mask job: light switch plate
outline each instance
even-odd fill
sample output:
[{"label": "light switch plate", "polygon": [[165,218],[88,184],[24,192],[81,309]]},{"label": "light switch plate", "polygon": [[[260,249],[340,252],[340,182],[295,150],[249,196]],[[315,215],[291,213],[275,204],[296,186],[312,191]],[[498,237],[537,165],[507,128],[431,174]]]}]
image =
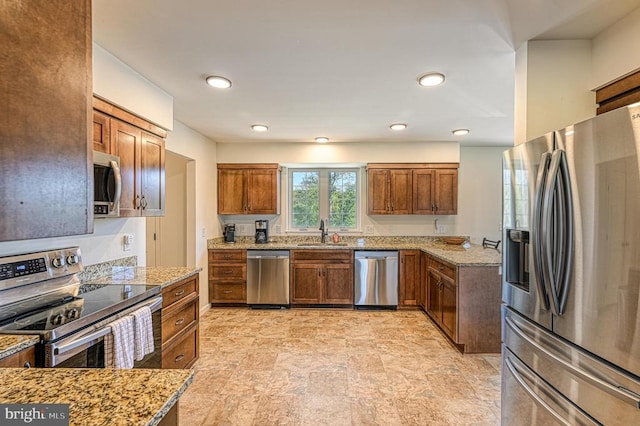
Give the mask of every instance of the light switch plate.
[{"label": "light switch plate", "polygon": [[275,228],[275,233],[276,235],[280,235],[281,233],[281,225],[276,225]]},{"label": "light switch plate", "polygon": [[374,226],[372,225],[366,225],[365,228],[365,234],[373,234],[374,232]]},{"label": "light switch plate", "polygon": [[122,240],[123,246],[123,251],[129,251],[131,250],[131,246],[134,242],[134,238],[133,234],[124,234]]}]

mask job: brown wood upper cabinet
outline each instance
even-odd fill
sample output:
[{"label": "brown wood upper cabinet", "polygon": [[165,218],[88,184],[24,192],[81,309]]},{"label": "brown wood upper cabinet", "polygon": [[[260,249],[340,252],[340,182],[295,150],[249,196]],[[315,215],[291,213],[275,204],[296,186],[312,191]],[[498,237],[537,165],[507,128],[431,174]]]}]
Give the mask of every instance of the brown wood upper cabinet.
[{"label": "brown wood upper cabinet", "polygon": [[94,97],[93,132],[93,144],[94,150],[112,154],[120,157],[120,166],[122,178],[122,190],[120,200],[120,216],[126,217],[147,216],[164,216],[165,200],[165,141],[166,131],[102,100]]},{"label": "brown wood upper cabinet", "polygon": [[218,163],[218,214],[279,214],[279,164],[224,164]]},{"label": "brown wood upper cabinet", "polygon": [[91,152],[91,99],[92,83],[91,2],[87,0],[65,2],[30,1],[24,2],[3,2],[0,8],[0,41],[2,78],[0,78],[0,134],[0,241],[9,241],[86,234],[93,232],[93,212]]},{"label": "brown wood upper cabinet", "polygon": [[367,165],[368,175],[368,214],[391,214],[452,215],[457,214],[458,163],[371,163]]}]

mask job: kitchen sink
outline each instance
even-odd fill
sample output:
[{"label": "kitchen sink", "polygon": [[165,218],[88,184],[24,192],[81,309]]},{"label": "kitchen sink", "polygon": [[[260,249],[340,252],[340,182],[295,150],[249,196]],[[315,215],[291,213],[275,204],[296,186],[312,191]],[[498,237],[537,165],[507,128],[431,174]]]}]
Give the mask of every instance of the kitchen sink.
[{"label": "kitchen sink", "polygon": [[345,243],[298,243],[297,246],[302,247],[315,247],[334,246],[346,246],[349,244]]}]

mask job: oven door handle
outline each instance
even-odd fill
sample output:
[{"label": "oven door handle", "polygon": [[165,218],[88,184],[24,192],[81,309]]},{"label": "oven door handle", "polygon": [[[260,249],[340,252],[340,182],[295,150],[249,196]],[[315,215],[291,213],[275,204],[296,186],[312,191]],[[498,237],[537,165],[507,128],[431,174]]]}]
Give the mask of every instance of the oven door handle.
[{"label": "oven door handle", "polygon": [[[103,339],[105,335],[111,333],[111,327],[107,325],[98,330],[73,340],[69,343],[54,347],[53,353],[56,355],[61,355],[81,346],[88,344],[91,346]],[[161,308],[162,304],[162,297],[158,297],[149,303],[141,305],[137,305],[117,315],[114,319],[120,318],[131,313],[140,308],[145,306],[149,306],[152,313]]]}]

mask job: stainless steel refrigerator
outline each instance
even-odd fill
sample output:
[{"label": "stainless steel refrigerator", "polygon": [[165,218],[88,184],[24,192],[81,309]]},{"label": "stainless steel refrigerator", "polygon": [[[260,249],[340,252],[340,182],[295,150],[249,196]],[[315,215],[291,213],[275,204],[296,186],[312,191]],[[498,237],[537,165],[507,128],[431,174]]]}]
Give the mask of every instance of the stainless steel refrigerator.
[{"label": "stainless steel refrigerator", "polygon": [[613,111],[533,140],[505,152],[503,160],[503,272],[502,425],[625,425],[640,424],[640,103]]}]

